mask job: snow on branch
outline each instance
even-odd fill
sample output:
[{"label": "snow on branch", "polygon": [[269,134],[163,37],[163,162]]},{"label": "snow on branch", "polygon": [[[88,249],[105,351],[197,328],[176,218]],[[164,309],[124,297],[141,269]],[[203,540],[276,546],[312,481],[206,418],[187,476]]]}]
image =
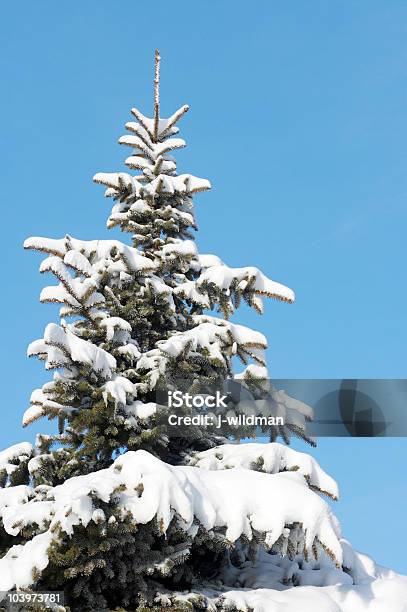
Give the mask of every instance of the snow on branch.
[{"label": "snow on branch", "polygon": [[100,326],[106,328],[106,336],[107,340],[111,340],[114,338],[116,330],[122,331],[130,333],[132,329],[130,323],[119,317],[106,317],[100,322]]},{"label": "snow on branch", "polygon": [[154,198],[161,194],[169,195],[178,194],[190,195],[197,192],[209,190],[211,187],[210,181],[188,174],[184,174],[176,176],[169,176],[160,172],[151,182],[146,184],[142,183],[138,178],[122,172],[123,173],[97,173],[93,178],[94,182],[105,185],[108,189],[106,196],[124,197],[128,197],[133,199]]},{"label": "snow on branch", "polygon": [[22,466],[26,466],[33,453],[33,446],[28,442],[23,442],[14,445],[0,452],[0,487],[7,487],[11,485],[13,480],[13,476]]},{"label": "snow on branch", "polygon": [[54,390],[54,381],[46,383],[41,389],[35,389],[32,393],[30,399],[30,406],[24,413],[22,421],[23,428],[42,417],[47,413],[57,415],[64,416],[76,410],[73,406],[64,405],[51,399],[51,396]]},{"label": "snow on branch", "polygon": [[94,372],[105,378],[111,378],[116,366],[116,360],[111,354],[88,341],[82,339],[78,337],[71,331],[51,322],[46,326],[43,339],[32,342],[27,349],[28,356],[39,356],[46,361],[46,369],[53,369],[61,367],[66,367],[77,363],[89,366]]},{"label": "snow on branch", "polygon": [[84,241],[75,239],[68,235],[64,239],[56,240],[36,237],[27,239],[24,244],[25,248],[38,250],[50,254],[41,264],[40,272],[52,272],[60,282],[59,285],[46,287],[41,291],[40,302],[54,302],[66,305],[65,315],[80,314],[93,320],[106,316],[104,312],[96,308],[104,305],[106,298],[98,289],[103,290],[107,287],[121,285],[139,276],[149,275],[156,267],[156,263],[143,255],[136,249],[116,240],[102,240]]},{"label": "snow on branch", "polygon": [[33,422],[44,416],[44,410],[41,405],[35,404],[26,409],[23,415],[22,422],[23,427],[27,426]]},{"label": "snow on branch", "polygon": [[[106,185],[105,196],[114,198],[120,205],[114,204],[106,226],[110,228],[118,224],[126,231],[131,232],[138,241],[137,244],[142,244],[149,215],[144,216],[132,206],[145,199],[155,207],[159,201],[169,205],[172,210],[171,216],[165,215],[162,220],[165,231],[172,230],[182,234],[182,226],[196,227],[192,219],[191,223],[178,225],[177,220],[180,210],[192,206],[191,195],[212,188],[209,181],[190,174],[177,175],[176,160],[170,155],[171,151],[177,150],[186,146],[185,141],[177,136],[179,129],[175,125],[190,108],[185,104],[168,118],[160,118],[159,83],[160,56],[157,52],[155,60],[154,101],[154,114],[152,118],[146,116],[136,108],[130,109],[137,121],[129,121],[124,125],[129,132],[119,138],[119,144],[131,147],[134,151],[124,161],[129,168],[141,171],[141,173],[134,176],[124,172],[109,173],[101,172],[94,175],[93,180],[97,183]],[[170,217],[173,222],[173,228],[170,228]],[[157,209],[155,215],[160,216]]]},{"label": "snow on branch", "polygon": [[339,493],[337,484],[319,465],[313,457],[307,454],[296,451],[282,444],[276,443],[264,444],[256,443],[248,444],[227,444],[198,453],[192,458],[190,464],[209,470],[222,470],[236,467],[255,470],[271,474],[287,471],[297,471],[305,477],[310,487],[328,495],[334,499],[338,499]]},{"label": "snow on branch", "polygon": [[178,128],[172,128],[182,117],[189,109],[189,105],[184,105],[176,111],[167,119],[162,120],[159,136],[161,140],[162,139],[170,135],[178,132]]},{"label": "snow on branch", "polygon": [[[170,466],[144,450],[122,454],[109,468],[69,479],[61,485],[48,489],[44,498],[43,490],[25,488],[16,487],[14,494],[8,495],[6,505],[0,489],[0,512],[5,533],[15,536],[26,527],[38,524],[37,535],[25,545],[14,545],[0,560],[0,590],[29,587],[33,582],[32,573],[26,570],[37,566],[40,572],[47,566],[47,549],[52,540],[57,540],[64,534],[70,536],[78,525],[86,526],[93,520],[97,520],[95,503],[99,499],[107,504],[114,497],[124,517],[129,515],[136,524],[144,524],[155,521],[164,535],[174,520],[178,529],[195,537],[197,523],[207,532],[212,530],[224,535],[227,541],[234,543],[243,536],[250,540],[262,541],[267,548],[288,537],[292,524],[300,524],[304,535],[304,551],[312,558],[318,545],[328,551],[339,565],[343,560],[337,524],[327,504],[307,487],[304,481],[287,474],[266,474],[238,468],[227,470],[212,471],[190,466]],[[37,540],[38,552],[30,558],[28,551]],[[42,562],[36,565],[38,555]]]},{"label": "snow on branch", "polygon": [[177,286],[174,292],[192,303],[196,303],[207,308],[212,308],[218,303],[226,316],[230,316],[238,305],[242,297],[261,314],[263,310],[261,296],[274,298],[284,302],[293,303],[295,299],[295,293],[287,287],[268,278],[257,267],[230,268],[218,258],[212,255],[200,255],[199,260],[201,268],[201,273],[197,279],[185,281]]},{"label": "snow on branch", "polygon": [[[159,142],[155,144],[149,140],[147,142],[138,135],[127,135],[127,134],[120,137],[118,141],[121,144],[129,146],[145,155],[150,161],[155,163],[157,159],[170,151],[186,147],[186,142],[180,138],[170,138],[163,141],[165,142]],[[134,133],[134,128],[131,129]]]},{"label": "snow on branch", "polygon": [[65,254],[67,249],[67,244],[68,236],[61,239],[54,239],[43,237],[31,237],[25,240],[23,245],[25,249],[29,249],[56,255],[62,258]]},{"label": "snow on branch", "polygon": [[216,362],[225,363],[225,347],[231,347],[235,344],[260,363],[264,363],[263,351],[267,346],[267,341],[263,334],[241,325],[233,324],[229,322],[215,317],[196,315],[193,320],[198,324],[191,329],[184,332],[176,332],[167,340],[159,341],[156,345],[162,352],[171,357],[176,358],[182,353],[186,351],[190,353],[206,351],[210,358]]},{"label": "snow on branch", "polygon": [[[189,105],[183,105],[168,118],[160,118],[158,124],[158,131],[157,140],[158,142],[169,136],[176,134],[179,130],[175,125],[189,109]],[[151,140],[153,139],[154,122],[154,118],[149,118],[145,116],[136,108],[132,108],[131,112],[148,135]]]},{"label": "snow on branch", "polygon": [[231,268],[223,264],[207,268],[199,278],[197,282],[198,286],[203,287],[206,285],[214,285],[222,290],[230,290],[232,284],[237,284],[238,287],[243,289],[247,288],[257,294],[278,299],[285,302],[293,303],[295,299],[294,292],[289,288],[266,277],[260,270],[255,267]]},{"label": "snow on branch", "polygon": [[[100,269],[98,265],[104,264],[104,268],[111,272],[122,272],[147,273],[155,268],[156,264],[136,249],[116,240],[79,240],[68,235],[64,238],[56,240],[42,237],[30,237],[24,243],[24,248],[54,254],[63,259],[71,250],[76,253],[69,255],[65,263],[83,273],[90,275],[91,271],[96,273]],[[84,263],[85,258],[93,268]],[[120,260],[124,263],[121,267]]]},{"label": "snow on branch", "polygon": [[112,399],[117,407],[118,404],[126,405],[126,402],[128,395],[132,396],[135,392],[135,386],[126,378],[122,376],[114,376],[113,379],[106,382],[103,388],[103,399],[107,405],[108,399]]},{"label": "snow on branch", "polygon": [[175,239],[171,242],[169,242],[162,247],[160,251],[160,255],[164,261],[169,259],[174,260],[178,258],[184,258],[193,259],[198,256],[197,248],[195,242],[191,240],[185,240]]}]

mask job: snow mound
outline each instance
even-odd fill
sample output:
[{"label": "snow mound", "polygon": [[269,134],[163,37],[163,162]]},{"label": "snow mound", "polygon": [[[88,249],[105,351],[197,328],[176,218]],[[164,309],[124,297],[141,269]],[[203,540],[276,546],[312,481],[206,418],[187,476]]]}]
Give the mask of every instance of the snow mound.
[{"label": "snow mound", "polygon": [[227,591],[220,596],[213,592],[208,603],[214,605],[213,610],[238,610],[244,612],[314,612],[318,609],[318,612],[406,612],[407,607],[407,577],[397,576],[398,577],[376,579],[359,585],[345,585],[320,587],[306,586],[287,589],[286,591],[277,591],[272,589],[236,590]]},{"label": "snow mound", "polygon": [[[343,569],[334,567],[326,555],[321,554],[318,560],[305,562],[301,555],[293,559],[276,554],[270,554],[261,549],[255,562],[247,561],[237,567],[227,567],[221,576],[223,587],[215,587],[211,584],[199,585],[199,590],[194,593],[180,593],[169,595],[171,604],[205,603],[207,610],[214,612],[228,611],[257,612],[344,612],[405,612],[407,599],[407,578],[378,565],[369,557],[353,550],[346,540],[340,541],[347,564]],[[157,602],[162,601],[162,595],[157,597]]]}]

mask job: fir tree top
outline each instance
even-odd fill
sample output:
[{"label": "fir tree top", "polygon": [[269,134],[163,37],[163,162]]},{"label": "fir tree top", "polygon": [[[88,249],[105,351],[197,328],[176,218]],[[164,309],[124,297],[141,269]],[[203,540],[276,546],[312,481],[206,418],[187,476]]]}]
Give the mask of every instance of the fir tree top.
[{"label": "fir tree top", "polygon": [[[199,255],[192,233],[196,228],[192,195],[210,188],[210,181],[187,174],[177,175],[175,159],[168,153],[186,145],[183,140],[175,136],[179,131],[176,124],[189,108],[184,105],[167,119],[160,118],[159,78],[160,74],[160,54],[155,52],[154,115],[151,119],[133,107],[134,121],[125,124],[131,134],[120,137],[119,142],[135,149],[125,163],[140,173],[133,175],[124,172],[95,174],[94,181],[106,185],[106,195],[115,199],[107,227],[119,226],[132,235],[132,247],[117,240],[79,240],[67,235],[63,239],[29,238],[23,246],[48,254],[40,268],[40,272],[51,272],[59,282],[42,290],[40,301],[62,303],[60,324],[50,323],[41,339],[30,344],[28,354],[44,360],[46,368],[55,371],[53,380],[33,392],[30,407],[23,416],[25,425],[40,417],[59,418],[59,436],[39,440],[45,466],[49,459],[49,449],[55,441],[59,444],[60,471],[52,469],[52,478],[107,467],[122,450],[146,449],[167,460],[178,462],[191,451],[204,450],[227,440],[215,432],[197,427],[179,431],[169,430],[164,421],[169,409],[157,399],[157,388],[176,389],[181,380],[196,393],[203,392],[208,383],[223,384],[225,380],[233,380],[245,389],[246,410],[248,398],[256,414],[285,414],[286,424],[266,430],[273,440],[281,434],[287,442],[291,431],[306,438],[305,422],[311,415],[310,409],[274,389],[268,380],[264,351],[267,346],[265,335],[228,320],[243,299],[261,313],[263,295],[287,302],[294,302],[293,290],[268,278],[255,267],[230,268],[215,255]],[[236,356],[248,367],[239,374],[233,375],[233,361]],[[225,434],[239,437],[250,432],[231,428]],[[227,410],[236,410],[236,397],[231,396]],[[42,462],[36,461],[36,472],[40,474]],[[43,468],[43,477],[48,478],[51,471]],[[207,313],[217,310],[222,316],[214,316]]]},{"label": "fir tree top", "polygon": [[[196,228],[191,197],[194,193],[209,190],[211,186],[209,181],[189,174],[176,175],[176,162],[169,152],[185,147],[187,143],[182,139],[173,137],[180,131],[176,124],[189,109],[188,105],[183,106],[167,119],[160,118],[159,80],[160,76],[160,54],[156,49],[155,58],[154,101],[154,118],[148,118],[136,108],[130,109],[137,121],[126,122],[125,127],[131,134],[126,134],[119,139],[119,143],[131,147],[134,151],[124,162],[129,168],[141,171],[139,175],[133,176],[127,173],[99,173],[94,176],[94,181],[107,186],[106,197],[112,197],[117,201],[108,220],[108,228],[119,224],[123,230],[132,233],[134,245],[142,249],[148,255],[165,245],[164,235],[171,244],[176,244],[175,239],[190,238],[189,228]],[[187,251],[190,246],[185,245],[183,250]]]}]

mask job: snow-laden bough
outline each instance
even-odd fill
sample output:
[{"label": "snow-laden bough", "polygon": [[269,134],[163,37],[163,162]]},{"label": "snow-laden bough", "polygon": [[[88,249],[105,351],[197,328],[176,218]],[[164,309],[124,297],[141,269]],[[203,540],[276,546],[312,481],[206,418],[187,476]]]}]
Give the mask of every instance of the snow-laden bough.
[{"label": "snow-laden bough", "polygon": [[[162,533],[166,532],[171,522],[176,521],[178,528],[193,535],[200,524],[206,531],[222,532],[232,545],[243,536],[249,541],[256,537],[269,549],[280,539],[289,537],[290,526],[300,525],[304,533],[305,552],[312,556],[317,542],[330,553],[337,564],[342,564],[342,550],[339,540],[338,525],[326,503],[308,488],[306,481],[301,475],[293,473],[267,474],[239,468],[213,471],[191,466],[170,466],[145,451],[139,451],[122,454],[108,469],[72,478],[59,486],[46,488],[17,487],[0,490],[0,515],[4,529],[8,534],[16,536],[28,525],[38,524],[38,532],[28,544],[38,551],[30,566],[41,571],[46,565],[47,549],[51,540],[72,535],[76,526],[89,524],[94,518],[95,498],[107,503],[114,495],[124,517],[130,515],[137,525],[156,521]],[[24,544],[12,547],[0,561],[0,590],[28,587],[33,582],[27,578],[26,563],[30,557]],[[41,560],[40,566],[35,562],[38,556]]]}]

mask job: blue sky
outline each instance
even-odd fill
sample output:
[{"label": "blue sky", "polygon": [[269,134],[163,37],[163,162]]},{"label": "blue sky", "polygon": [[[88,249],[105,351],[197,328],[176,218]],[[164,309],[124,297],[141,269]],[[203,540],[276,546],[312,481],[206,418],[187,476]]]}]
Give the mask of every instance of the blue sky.
[{"label": "blue sky", "polygon": [[[278,378],[389,378],[406,377],[407,340],[405,262],[407,123],[407,2],[395,0],[269,1],[153,2],[89,0],[85,3],[40,1],[4,4],[0,57],[3,94],[0,99],[2,154],[2,299],[0,303],[2,328],[2,407],[0,447],[33,437],[35,430],[21,431],[19,422],[32,390],[48,380],[39,363],[25,359],[26,344],[41,336],[45,324],[56,317],[56,308],[38,305],[38,295],[45,280],[38,273],[39,258],[22,250],[22,242],[28,235],[63,236],[66,232],[84,239],[114,237],[104,228],[109,206],[90,179],[96,171],[121,171],[126,152],[116,144],[133,104],[148,114],[152,106],[152,57],[156,45],[162,53],[162,113],[169,114],[186,101],[192,106],[181,127],[189,147],[178,154],[179,169],[212,179],[213,191],[198,198],[199,245],[201,252],[213,252],[232,265],[256,265],[273,278],[290,285],[298,292],[295,306],[269,302],[263,319],[244,309],[238,321],[258,328],[269,337],[271,374]],[[346,538],[381,562],[407,573],[404,533],[395,535],[394,525],[405,520],[407,505],[405,466],[407,440],[323,440],[314,454],[340,482],[343,500],[335,506]]]}]

